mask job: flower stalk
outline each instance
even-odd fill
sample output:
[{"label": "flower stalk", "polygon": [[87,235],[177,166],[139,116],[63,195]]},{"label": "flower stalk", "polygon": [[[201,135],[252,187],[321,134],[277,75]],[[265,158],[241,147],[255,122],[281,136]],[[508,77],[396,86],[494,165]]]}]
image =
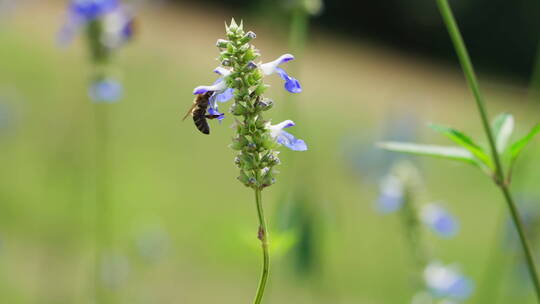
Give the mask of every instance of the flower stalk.
[{"label": "flower stalk", "polygon": [[68,6],[66,21],[58,33],[58,41],[60,45],[65,45],[71,42],[79,32],[83,33],[86,41],[93,70],[88,91],[89,98],[94,102],[95,154],[95,244],[94,294],[96,303],[111,303],[115,301],[111,291],[104,281],[103,273],[105,256],[112,248],[114,242],[112,232],[113,207],[110,198],[109,141],[109,103],[113,103],[119,100],[122,94],[122,87],[120,83],[111,77],[108,68],[111,57],[117,48],[130,41],[133,35],[133,18],[128,7],[122,5],[120,0],[71,0]]},{"label": "flower stalk", "polygon": [[437,0],[437,4],[453,43],[464,73],[468,84],[474,96],[478,110],[488,141],[495,167],[495,171],[493,177],[495,183],[502,193],[510,212],[515,227],[518,233],[519,237],[526,259],[529,271],[535,290],[538,302],[540,303],[540,282],[536,266],[530,244],[525,233],[522,221],[509,187],[509,179],[505,178],[505,174],[497,147],[495,141],[494,133],[489,123],[487,111],[484,100],[481,93],[475,72],[462,37],[450,7],[447,0]]},{"label": "flower stalk", "polygon": [[214,70],[221,77],[211,85],[205,85],[196,87],[193,92],[197,97],[207,96],[207,104],[201,106],[207,112],[197,114],[193,111],[194,120],[198,120],[196,115],[204,114],[207,119],[216,119],[220,121],[225,118],[225,114],[218,111],[218,104],[234,99],[230,112],[235,118],[235,128],[236,132],[230,147],[238,153],[234,161],[240,171],[238,179],[244,185],[254,190],[259,227],[257,235],[261,243],[263,255],[263,263],[261,276],[254,302],[256,304],[261,303],[264,295],[269,273],[269,238],[262,200],[262,191],[276,182],[274,167],[280,164],[279,153],[276,149],[280,144],[294,151],[304,151],[308,149],[304,141],[283,130],[295,125],[293,121],[289,120],[273,125],[263,117],[263,113],[271,109],[274,104],[272,100],[262,97],[267,87],[263,81],[264,76],[278,74],[284,81],[284,88],[291,93],[300,93],[302,89],[298,80],[290,76],[280,65],[295,59],[291,54],[285,54],[273,61],[265,63],[259,63],[260,52],[250,43],[257,36],[251,31],[245,32],[242,23],[238,25],[233,19],[230,24],[226,26],[226,39],[219,39],[216,45],[221,51],[218,59],[221,65]]},{"label": "flower stalk", "polygon": [[261,242],[261,244],[263,255],[263,262],[261,275],[255,298],[254,304],[258,304],[262,302],[262,300],[264,293],[269,274],[269,259],[268,236],[268,231],[266,226],[266,222],[262,203],[261,190],[255,190],[255,197],[258,217],[259,223],[258,238]]}]

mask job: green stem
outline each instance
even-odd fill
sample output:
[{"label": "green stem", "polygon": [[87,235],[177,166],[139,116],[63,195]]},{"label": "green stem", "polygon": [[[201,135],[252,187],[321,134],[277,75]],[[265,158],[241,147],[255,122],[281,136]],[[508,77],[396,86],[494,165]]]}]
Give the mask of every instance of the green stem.
[{"label": "green stem", "polygon": [[413,284],[416,291],[421,290],[425,285],[423,282],[422,274],[428,262],[428,257],[429,255],[422,238],[419,222],[417,207],[415,203],[415,198],[411,190],[412,189],[407,189],[405,194],[403,207],[401,211],[403,228],[409,247],[409,252],[410,250],[412,264],[414,268],[413,275]]},{"label": "green stem", "polygon": [[309,20],[309,16],[305,9],[301,8],[295,8],[292,13],[291,24],[289,38],[289,45],[291,49],[297,57],[300,57],[304,50],[306,44],[306,40],[308,32]]},{"label": "green stem", "polygon": [[109,200],[109,183],[108,179],[109,175],[108,168],[108,124],[107,105],[101,104],[95,104],[95,128],[96,135],[95,146],[96,176],[95,186],[96,196],[96,212],[95,216],[96,242],[95,275],[95,291],[96,303],[100,304],[105,303],[110,303],[109,292],[104,288],[101,276],[101,270],[104,254],[110,248],[112,241],[110,233],[110,228],[111,206]]},{"label": "green stem", "polygon": [[487,135],[493,159],[495,163],[495,170],[494,179],[496,184],[501,190],[510,211],[515,228],[516,227],[527,262],[530,275],[534,285],[538,302],[540,303],[540,283],[533,256],[530,246],[524,231],[523,224],[507,183],[505,179],[505,175],[498,151],[497,151],[493,133],[489,123],[486,107],[482,96],[479,87],[475,72],[460,32],[450,7],[447,0],[437,0],[438,6],[447,28],[453,43],[464,73],[469,86],[474,96],[486,135]]},{"label": "green stem", "polygon": [[489,303],[493,304],[498,303],[501,296],[502,287],[501,286],[504,276],[502,275],[505,268],[505,264],[506,260],[499,249],[502,248],[500,236],[503,232],[506,217],[502,209],[496,218],[494,231],[490,246],[489,247],[483,273],[483,278],[480,282],[481,288],[479,291],[479,296],[481,300],[477,301],[477,303]]},{"label": "green stem", "polygon": [[258,237],[261,242],[261,244],[263,255],[263,265],[260,280],[254,302],[252,303],[257,304],[261,303],[265,290],[266,284],[268,279],[269,271],[269,263],[268,240],[268,235],[262,202],[261,191],[260,189],[255,189],[255,197],[259,224]]}]

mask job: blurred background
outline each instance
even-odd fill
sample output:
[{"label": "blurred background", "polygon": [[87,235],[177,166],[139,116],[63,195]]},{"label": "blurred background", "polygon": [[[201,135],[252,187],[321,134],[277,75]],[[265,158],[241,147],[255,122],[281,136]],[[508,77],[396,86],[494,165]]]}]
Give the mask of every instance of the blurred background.
[{"label": "blurred background", "polygon": [[[275,122],[291,118],[298,124],[291,132],[308,142],[308,152],[295,152],[283,149],[278,183],[264,192],[272,245],[272,271],[265,303],[410,303],[417,290],[410,285],[411,257],[398,214],[380,214],[376,209],[380,181],[401,156],[376,149],[376,141],[397,140],[451,144],[425,127],[430,121],[455,126],[485,144],[473,99],[467,88],[434,1],[324,1],[322,7],[312,3],[300,10],[290,0],[152,1],[131,2],[137,15],[136,39],[114,56],[114,72],[122,79],[125,95],[121,102],[109,106],[111,223],[115,248],[103,277],[115,295],[115,303],[249,303],[254,295],[261,263],[256,214],[251,191],[238,183],[233,151],[228,148],[232,135],[231,120],[211,124],[212,136],[202,136],[189,121],[180,122],[192,101],[192,88],[215,81],[212,70],[218,65],[216,39],[224,37],[224,23],[234,17],[258,35],[254,43],[268,62],[289,51],[298,57],[284,68],[302,83],[303,93],[289,97],[278,77],[267,79],[272,86],[265,94],[277,102],[270,115]],[[55,38],[66,17],[67,0],[0,0],[0,303],[92,303],[95,237],[94,150],[94,109],[86,94],[91,68],[84,42],[80,37],[65,49],[56,45]],[[472,167],[434,159],[406,158],[418,168],[426,192],[419,204],[440,200],[461,223],[458,236],[445,241],[426,231],[423,238],[433,257],[446,264],[459,264],[459,269],[474,281],[475,291],[466,303],[533,303],[532,289],[520,266],[520,256],[505,216],[506,207],[492,182]],[[532,0],[509,1],[463,0],[451,2],[478,71],[491,116],[507,110],[516,116],[518,136],[524,134],[539,120],[540,100],[534,90],[540,70],[536,68],[540,29],[540,2]],[[524,210],[534,221],[540,196],[538,185],[540,146],[537,139],[528,149],[517,166],[513,187]]]}]

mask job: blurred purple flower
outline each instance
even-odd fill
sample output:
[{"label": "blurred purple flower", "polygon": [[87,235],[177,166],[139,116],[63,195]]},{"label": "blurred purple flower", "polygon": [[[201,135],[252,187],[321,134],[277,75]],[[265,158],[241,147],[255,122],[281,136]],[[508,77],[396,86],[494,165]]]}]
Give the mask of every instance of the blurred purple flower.
[{"label": "blurred purple flower", "polygon": [[429,264],[424,271],[424,279],[429,290],[435,297],[442,298],[447,298],[457,300],[464,300],[470,297],[473,291],[474,287],[473,281],[460,273],[455,267],[445,266],[437,262]]},{"label": "blurred purple flower", "polygon": [[282,64],[294,60],[294,56],[290,54],[284,54],[277,59],[273,61],[259,65],[264,75],[271,75],[276,73],[280,75],[280,76],[285,82],[284,86],[286,90],[292,93],[298,93],[302,92],[301,86],[298,80],[294,78],[289,76],[283,69],[278,66]]},{"label": "blurred purple flower", "polygon": [[167,232],[160,225],[155,227],[149,227],[141,231],[137,236],[135,240],[135,244],[138,252],[140,256],[149,262],[156,262],[164,258],[168,251],[170,246],[170,237]]},{"label": "blurred purple flower", "polygon": [[109,78],[105,78],[96,81],[91,84],[89,90],[89,95],[92,100],[97,103],[113,103],[117,101],[122,97],[123,93],[123,87],[119,82],[114,79]]},{"label": "blurred purple flower", "polygon": [[124,255],[120,254],[116,252],[106,252],[101,256],[100,265],[100,273],[99,273],[102,284],[107,287],[113,289],[119,288],[128,278],[130,271],[130,266],[128,258]]},{"label": "blurred purple flower", "polygon": [[376,207],[379,212],[384,213],[391,213],[399,210],[402,206],[404,202],[404,186],[401,180],[397,176],[393,175],[388,175],[381,180],[380,185],[380,194],[377,203]]},{"label": "blurred purple flower", "polygon": [[283,129],[295,126],[294,122],[290,120],[287,120],[275,125],[268,124],[267,127],[270,131],[271,136],[280,144],[292,150],[297,151],[305,151],[308,149],[306,144],[303,140],[295,138],[293,135],[285,131]]},{"label": "blurred purple flower", "polygon": [[58,34],[58,40],[61,45],[65,45],[70,43],[78,32],[89,22],[99,19],[103,20],[103,37],[101,37],[103,45],[109,48],[115,48],[130,40],[133,35],[133,17],[124,6],[120,5],[120,0],[72,0],[68,8],[67,17],[67,21],[62,27]]},{"label": "blurred purple flower", "polygon": [[428,204],[423,207],[421,211],[421,217],[422,221],[436,233],[440,236],[446,238],[450,238],[456,235],[459,229],[459,225],[456,218],[447,211],[446,209],[439,205],[433,204]]}]

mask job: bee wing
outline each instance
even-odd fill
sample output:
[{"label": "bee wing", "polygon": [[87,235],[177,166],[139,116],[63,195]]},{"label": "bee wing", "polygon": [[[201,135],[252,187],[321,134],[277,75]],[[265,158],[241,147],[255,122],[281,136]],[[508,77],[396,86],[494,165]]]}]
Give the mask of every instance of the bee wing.
[{"label": "bee wing", "polygon": [[195,101],[192,106],[190,108],[186,114],[183,118],[182,121],[184,121],[188,116],[192,114],[193,111],[197,105],[197,104]]}]

